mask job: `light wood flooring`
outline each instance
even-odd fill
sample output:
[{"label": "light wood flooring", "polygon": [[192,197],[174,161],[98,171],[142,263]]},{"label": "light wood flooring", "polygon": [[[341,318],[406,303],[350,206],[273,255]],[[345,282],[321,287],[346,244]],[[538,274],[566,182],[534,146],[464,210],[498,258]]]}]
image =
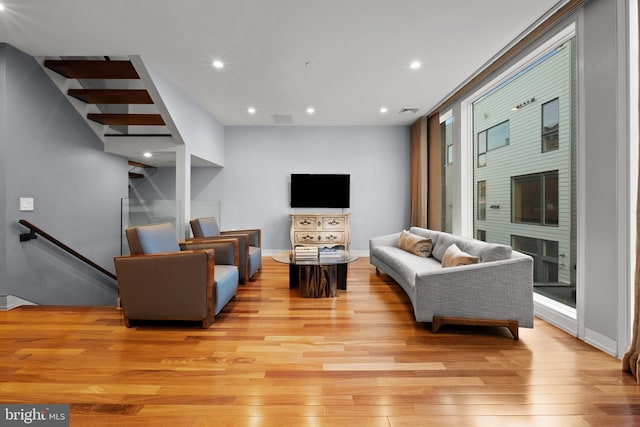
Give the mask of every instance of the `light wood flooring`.
[{"label": "light wood flooring", "polygon": [[620,371],[620,361],[537,319],[534,329],[520,329],[520,341],[513,340],[507,328],[444,326],[438,334],[431,334],[429,325],[415,322],[408,299],[399,286],[361,259],[349,266],[348,291],[339,291],[338,298],[304,299],[288,287],[288,267],[265,257],[259,279],[244,286],[207,331],[190,324],[156,324],[125,328],[120,312],[112,307],[21,307],[0,313],[0,403],[70,403],[72,426],[404,426],[564,426],[640,426],[640,388],[630,376]]}]

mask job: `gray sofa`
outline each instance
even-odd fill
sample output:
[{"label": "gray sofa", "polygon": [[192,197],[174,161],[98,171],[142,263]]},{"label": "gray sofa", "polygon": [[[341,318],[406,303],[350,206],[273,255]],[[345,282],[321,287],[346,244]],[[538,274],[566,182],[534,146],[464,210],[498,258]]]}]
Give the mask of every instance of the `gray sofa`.
[{"label": "gray sofa", "polygon": [[[432,256],[427,258],[416,255],[398,247],[400,232],[370,239],[370,263],[393,278],[405,291],[412,303],[416,320],[420,322],[432,322],[434,332],[445,323],[507,326],[518,339],[518,327],[533,328],[533,261],[531,257],[513,250],[508,246],[488,243],[464,238],[447,233],[412,226],[409,233],[429,238],[433,241]],[[479,263],[475,264],[443,268],[440,261],[448,247],[455,243],[463,252],[479,257]]]}]

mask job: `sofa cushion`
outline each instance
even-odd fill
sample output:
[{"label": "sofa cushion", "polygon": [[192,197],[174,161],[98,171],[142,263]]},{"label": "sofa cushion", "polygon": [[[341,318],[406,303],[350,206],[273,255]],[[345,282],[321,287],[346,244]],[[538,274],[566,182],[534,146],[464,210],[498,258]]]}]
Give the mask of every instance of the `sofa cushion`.
[{"label": "sofa cushion", "polygon": [[464,265],[475,264],[479,262],[479,257],[471,255],[467,253],[460,250],[456,244],[451,244],[444,253],[442,261],[442,266],[443,268],[459,266]]},{"label": "sofa cushion", "polygon": [[434,245],[437,242],[438,238],[443,232],[428,229],[414,226],[412,226],[408,231],[413,234],[431,239]]},{"label": "sofa cushion", "polygon": [[445,233],[440,233],[437,241],[435,241],[432,252],[433,257],[441,261],[445,252],[452,244],[456,244],[460,250],[479,258],[479,262],[488,262],[492,261],[505,260],[511,258],[512,248],[508,245],[489,243],[477,240],[470,239]]},{"label": "sofa cushion", "polygon": [[415,255],[427,258],[427,257],[431,256],[432,248],[433,244],[431,239],[414,234],[403,230],[400,235],[398,243],[398,247]]},{"label": "sofa cushion", "polygon": [[464,239],[457,243],[460,249],[479,258],[479,262],[486,262],[510,259],[512,252],[512,248],[508,245],[488,243],[476,240]]},{"label": "sofa cushion", "polygon": [[399,275],[403,278],[404,282],[411,286],[415,286],[415,280],[416,276],[429,271],[441,271],[440,262],[431,257],[427,258],[417,256],[413,254],[396,247],[390,246],[379,246],[374,249],[372,253],[373,257],[377,258],[394,270]]},{"label": "sofa cushion", "polygon": [[455,243],[459,240],[457,237],[447,233],[441,233],[434,245],[432,252],[432,256],[438,260],[438,261],[442,261],[444,254],[448,247]]}]

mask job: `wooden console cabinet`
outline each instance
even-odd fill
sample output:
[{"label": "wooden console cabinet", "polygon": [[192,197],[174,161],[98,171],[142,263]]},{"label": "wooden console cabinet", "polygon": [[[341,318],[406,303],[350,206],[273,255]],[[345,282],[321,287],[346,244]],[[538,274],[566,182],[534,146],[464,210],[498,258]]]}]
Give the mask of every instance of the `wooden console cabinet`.
[{"label": "wooden console cabinet", "polygon": [[350,236],[349,213],[292,213],[290,215],[291,219],[290,236],[292,248],[299,245],[307,246],[326,247],[342,246],[349,251]]}]

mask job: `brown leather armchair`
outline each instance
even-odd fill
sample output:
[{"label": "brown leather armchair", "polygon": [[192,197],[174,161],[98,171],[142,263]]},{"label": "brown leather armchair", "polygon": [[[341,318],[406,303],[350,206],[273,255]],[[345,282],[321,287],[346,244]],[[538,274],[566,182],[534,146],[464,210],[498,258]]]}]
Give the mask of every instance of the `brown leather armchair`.
[{"label": "brown leather armchair", "polygon": [[239,239],[240,273],[240,279],[242,283],[246,283],[247,279],[251,280],[261,268],[261,229],[256,229],[220,230],[217,221],[215,217],[204,217],[190,220],[190,225],[195,239],[226,238],[233,237]]},{"label": "brown leather armchair", "polygon": [[130,228],[126,230],[131,255],[114,257],[114,260],[121,302],[126,326],[130,328],[132,320],[181,320],[200,321],[203,328],[208,328],[213,322],[216,316],[229,301],[235,297],[239,281],[238,262],[238,240],[232,238],[213,241],[203,240],[196,242],[178,242],[173,226],[169,223]]}]

